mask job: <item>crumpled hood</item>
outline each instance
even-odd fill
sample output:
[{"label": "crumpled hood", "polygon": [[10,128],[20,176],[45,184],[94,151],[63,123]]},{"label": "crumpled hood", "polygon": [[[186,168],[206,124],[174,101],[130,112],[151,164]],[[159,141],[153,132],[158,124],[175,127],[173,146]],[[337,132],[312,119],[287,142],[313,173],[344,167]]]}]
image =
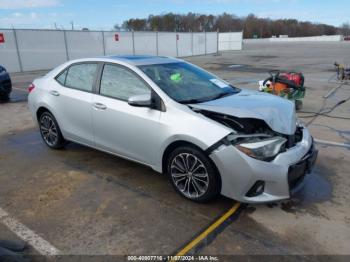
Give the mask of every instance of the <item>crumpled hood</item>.
[{"label": "crumpled hood", "polygon": [[225,114],[240,118],[252,118],[264,120],[269,127],[276,132],[288,135],[293,135],[296,130],[296,116],[294,103],[285,99],[270,94],[254,91],[241,89],[243,90],[241,92],[230,96],[219,99],[198,104],[191,104],[190,106],[194,108]]}]

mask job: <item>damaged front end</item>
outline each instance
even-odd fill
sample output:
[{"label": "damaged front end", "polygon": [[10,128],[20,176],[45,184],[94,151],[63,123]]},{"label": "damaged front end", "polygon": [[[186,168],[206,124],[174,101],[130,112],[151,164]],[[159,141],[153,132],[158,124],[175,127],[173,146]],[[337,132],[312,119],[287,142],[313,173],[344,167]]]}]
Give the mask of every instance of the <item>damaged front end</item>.
[{"label": "damaged front end", "polygon": [[[283,134],[275,131],[262,119],[247,118],[241,118],[230,115],[220,113],[196,108],[191,108],[196,112],[225,126],[232,130],[231,134],[222,139],[207,149],[207,153],[216,165],[221,176],[222,186],[221,193],[225,196],[242,202],[251,203],[260,203],[276,201],[288,199],[292,193],[298,188],[303,178],[312,168],[318,151],[313,150],[313,140],[307,129],[295,120],[295,133],[291,135],[287,134]],[[300,168],[296,169],[296,167],[305,166],[305,170]]]},{"label": "damaged front end", "polygon": [[215,112],[197,109],[193,109],[198,113],[200,113],[209,118],[223,125],[232,129],[232,133],[208,149],[208,153],[209,153],[222,144],[233,145],[239,150],[249,156],[262,161],[271,161],[280,153],[284,152],[288,149],[293,147],[302,140],[302,126],[296,123],[297,126],[295,134],[291,135],[282,134],[274,131],[262,120],[249,118],[240,118]]}]

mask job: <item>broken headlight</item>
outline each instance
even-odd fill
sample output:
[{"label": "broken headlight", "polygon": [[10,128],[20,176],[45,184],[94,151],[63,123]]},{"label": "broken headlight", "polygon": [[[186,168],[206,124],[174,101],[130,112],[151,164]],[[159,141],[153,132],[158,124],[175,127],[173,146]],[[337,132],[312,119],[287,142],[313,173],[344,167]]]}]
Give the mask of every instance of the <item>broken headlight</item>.
[{"label": "broken headlight", "polygon": [[283,145],[286,143],[287,139],[286,139],[282,137],[271,137],[273,138],[261,139],[254,138],[251,140],[245,140],[235,145],[236,148],[247,155],[256,159],[266,161],[270,161],[274,159],[281,151]]}]

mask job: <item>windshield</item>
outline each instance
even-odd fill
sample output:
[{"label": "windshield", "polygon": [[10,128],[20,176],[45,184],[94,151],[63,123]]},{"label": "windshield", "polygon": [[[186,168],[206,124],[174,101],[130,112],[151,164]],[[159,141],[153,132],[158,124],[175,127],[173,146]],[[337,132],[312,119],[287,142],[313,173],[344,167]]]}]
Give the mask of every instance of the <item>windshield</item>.
[{"label": "windshield", "polygon": [[205,71],[197,67],[185,62],[178,62],[180,63],[156,64],[139,66],[140,69],[149,77],[168,95],[177,102],[184,103],[198,103],[218,99],[222,97],[232,95],[240,91],[240,90],[234,87],[228,83]]}]

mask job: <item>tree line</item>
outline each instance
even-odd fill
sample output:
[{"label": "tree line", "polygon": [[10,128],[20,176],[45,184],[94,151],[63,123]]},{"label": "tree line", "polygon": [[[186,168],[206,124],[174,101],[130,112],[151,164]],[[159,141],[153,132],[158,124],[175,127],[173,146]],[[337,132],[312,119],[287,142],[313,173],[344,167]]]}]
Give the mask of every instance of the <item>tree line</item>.
[{"label": "tree line", "polygon": [[245,17],[239,17],[232,14],[224,13],[220,15],[209,15],[192,13],[182,14],[167,13],[160,15],[150,15],[146,19],[134,18],[124,21],[121,26],[117,24],[113,27],[117,30],[128,31],[150,31],[191,32],[216,31],[225,32],[244,31],[244,38],[264,38],[282,35],[287,35],[290,37],[299,37],[325,35],[331,35],[340,34],[349,35],[349,24],[345,23],[339,28],[334,26],[325,24],[300,21],[293,19],[282,19],[274,20],[267,18],[260,18],[252,14]]}]

